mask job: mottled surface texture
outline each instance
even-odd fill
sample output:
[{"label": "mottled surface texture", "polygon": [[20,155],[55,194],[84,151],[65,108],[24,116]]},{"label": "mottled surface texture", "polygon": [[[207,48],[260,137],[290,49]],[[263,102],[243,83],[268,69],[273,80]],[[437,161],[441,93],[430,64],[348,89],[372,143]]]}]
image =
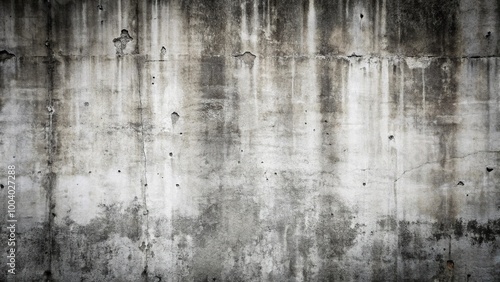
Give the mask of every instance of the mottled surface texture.
[{"label": "mottled surface texture", "polygon": [[[1,215],[7,210],[6,166],[16,164],[19,222],[16,276],[7,276],[6,256],[2,256],[0,281],[429,281],[500,281],[500,2],[491,0],[197,0],[144,1],[104,0],[0,0],[0,150],[2,158]],[[1,216],[2,234],[7,219]],[[2,255],[8,245],[2,240]]]}]

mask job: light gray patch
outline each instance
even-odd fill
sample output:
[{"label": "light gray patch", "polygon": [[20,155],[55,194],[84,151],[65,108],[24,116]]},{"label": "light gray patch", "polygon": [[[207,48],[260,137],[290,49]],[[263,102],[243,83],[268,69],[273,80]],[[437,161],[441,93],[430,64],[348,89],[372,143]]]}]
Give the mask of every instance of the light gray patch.
[{"label": "light gray patch", "polygon": [[172,112],[171,117],[172,125],[175,126],[175,125],[179,119],[180,117],[178,113],[176,112]]}]

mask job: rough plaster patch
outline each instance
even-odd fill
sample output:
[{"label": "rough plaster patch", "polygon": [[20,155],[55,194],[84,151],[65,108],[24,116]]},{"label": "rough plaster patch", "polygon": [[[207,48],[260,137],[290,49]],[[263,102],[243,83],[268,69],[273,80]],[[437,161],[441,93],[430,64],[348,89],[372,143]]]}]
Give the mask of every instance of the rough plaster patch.
[{"label": "rough plaster patch", "polygon": [[128,30],[124,29],[121,32],[121,36],[114,39],[113,38],[113,42],[116,48],[116,54],[120,56],[124,55],[124,50],[126,47],[127,43],[133,40],[133,39],[129,34]]},{"label": "rough plaster patch", "polygon": [[418,58],[409,57],[405,58],[407,64],[410,69],[421,68],[426,68],[430,66],[431,60],[430,58]]},{"label": "rough plaster patch", "polygon": [[246,64],[251,68],[253,67],[255,58],[256,58],[256,55],[252,54],[252,53],[247,51],[242,54],[235,55],[234,57],[242,59],[245,63]]}]

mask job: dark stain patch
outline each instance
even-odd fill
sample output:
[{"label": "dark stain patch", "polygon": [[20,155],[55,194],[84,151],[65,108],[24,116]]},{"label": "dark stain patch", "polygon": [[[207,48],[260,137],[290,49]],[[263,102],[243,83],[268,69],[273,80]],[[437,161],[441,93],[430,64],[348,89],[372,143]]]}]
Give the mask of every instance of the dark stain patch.
[{"label": "dark stain patch", "polygon": [[[225,95],[224,90],[226,77],[225,76],[225,59],[222,57],[218,57],[204,56],[201,61],[200,78],[200,87],[203,93],[203,98],[210,99],[224,99]],[[217,112],[219,109],[216,109]]]},{"label": "dark stain patch", "polygon": [[1,50],[0,53],[0,62],[3,62],[12,58],[16,56],[15,55],[5,50]]},{"label": "dark stain patch", "polygon": [[432,237],[428,239],[439,241],[443,239],[448,240],[453,234],[456,240],[464,236],[464,229],[465,225],[462,219],[456,219],[449,221],[441,221],[433,223],[431,228],[432,232]]},{"label": "dark stain patch", "polygon": [[247,51],[242,54],[233,55],[235,56],[233,57],[239,58],[247,65],[251,68],[250,69],[253,67],[255,59],[256,59],[256,55],[252,54],[252,53]]},{"label": "dark stain patch", "polygon": [[386,216],[388,217],[378,220],[377,223],[381,229],[386,230],[395,231],[397,228],[398,223],[397,223],[396,219],[392,216]]},{"label": "dark stain patch", "polygon": [[116,54],[119,56],[123,56],[124,54],[124,50],[126,47],[127,43],[128,43],[134,39],[129,35],[129,34],[128,30],[124,29],[121,32],[120,37],[115,38],[112,42],[113,42],[116,48]]},{"label": "dark stain patch", "polygon": [[[218,277],[221,277],[225,263],[232,258],[234,266],[234,271],[239,272],[239,269],[245,268],[246,255],[245,248],[254,248],[259,241],[260,228],[259,222],[259,207],[249,198],[241,196],[225,196],[223,191],[217,191],[210,195],[205,203],[201,203],[199,216],[193,217],[174,216],[172,238],[177,244],[176,253],[177,257],[181,257],[186,264],[177,266],[179,271],[188,271],[192,273],[191,281],[204,281]],[[240,281],[242,273],[228,273],[228,281]],[[192,247],[186,244],[188,236],[192,238]],[[195,254],[187,256],[187,252]],[[181,270],[186,267],[190,269]]]},{"label": "dark stain patch", "polygon": [[344,275],[342,271],[333,261],[342,258],[348,249],[353,246],[360,226],[353,225],[352,218],[352,211],[336,197],[332,195],[326,195],[321,198],[321,204],[317,227],[315,231],[315,237],[317,244],[319,257],[322,261],[320,267],[318,276],[320,280],[330,278],[340,279]]},{"label": "dark stain patch", "polygon": [[[100,204],[101,213],[98,217],[91,220],[87,225],[83,226],[79,225],[68,217],[64,218],[66,226],[61,229],[64,230],[62,233],[68,232],[77,236],[84,235],[87,240],[94,243],[101,242],[108,240],[111,235],[116,234],[120,235],[122,237],[126,237],[135,242],[139,240],[141,235],[141,219],[139,213],[141,206],[136,199],[131,205],[124,209],[121,204],[114,203],[110,205]],[[66,230],[64,228],[71,228],[72,231]]]},{"label": "dark stain patch", "polygon": [[425,244],[425,239],[421,237],[422,232],[421,231],[420,224],[416,223],[416,224],[403,220],[399,221],[398,244],[399,250],[400,248],[401,255],[404,260],[426,260],[430,259],[431,255],[427,250]]},{"label": "dark stain patch", "polygon": [[456,44],[459,33],[459,26],[458,22],[459,14],[459,0],[429,0],[425,1],[413,0],[403,0],[399,1],[387,1],[387,34],[391,44],[389,45],[393,52],[397,52],[398,48],[403,47],[403,52],[407,55],[412,55],[425,53],[440,54],[455,54],[458,45]]},{"label": "dark stain patch", "polygon": [[484,224],[480,224],[475,220],[469,221],[467,225],[467,231],[469,234],[469,238],[472,240],[473,244],[479,244],[492,242],[496,241],[496,237],[500,235],[500,218],[495,220],[488,220],[488,222]]}]

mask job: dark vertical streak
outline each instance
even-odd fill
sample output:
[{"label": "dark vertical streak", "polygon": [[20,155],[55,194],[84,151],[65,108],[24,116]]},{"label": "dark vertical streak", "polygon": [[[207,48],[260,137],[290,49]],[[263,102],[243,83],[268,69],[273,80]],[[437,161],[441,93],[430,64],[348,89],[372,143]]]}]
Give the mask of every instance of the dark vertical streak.
[{"label": "dark vertical streak", "polygon": [[[150,253],[149,248],[149,214],[147,202],[147,193],[146,193],[148,181],[147,180],[147,157],[145,145],[146,140],[145,136],[144,117],[144,112],[142,100],[142,77],[141,72],[144,66],[144,57],[142,56],[135,57],[135,61],[138,79],[138,84],[137,89],[139,97],[139,106],[140,131],[141,129],[140,135],[144,160],[144,168],[143,181],[141,181],[141,190],[142,204],[144,209],[145,223],[145,237],[146,243],[144,263],[145,262],[144,270],[142,273],[142,277],[144,280],[146,282],[148,281],[148,257]],[[139,4],[138,0],[135,7],[136,19],[136,36],[137,40],[135,53],[139,55],[140,32],[139,19],[140,11]]]},{"label": "dark vertical streak", "polygon": [[47,105],[49,122],[46,127],[47,137],[48,169],[46,187],[47,214],[48,218],[47,259],[48,259],[47,266],[45,273],[45,281],[52,281],[52,260],[54,245],[54,233],[53,229],[54,223],[53,209],[55,208],[55,200],[53,195],[53,191],[55,183],[55,174],[53,170],[54,152],[56,144],[54,129],[54,112],[53,108],[54,78],[54,72],[55,64],[54,53],[51,46],[52,34],[52,7],[50,1],[46,1],[47,8],[47,25],[46,30],[47,38],[45,43],[47,48],[47,75],[48,79],[47,84]]}]

